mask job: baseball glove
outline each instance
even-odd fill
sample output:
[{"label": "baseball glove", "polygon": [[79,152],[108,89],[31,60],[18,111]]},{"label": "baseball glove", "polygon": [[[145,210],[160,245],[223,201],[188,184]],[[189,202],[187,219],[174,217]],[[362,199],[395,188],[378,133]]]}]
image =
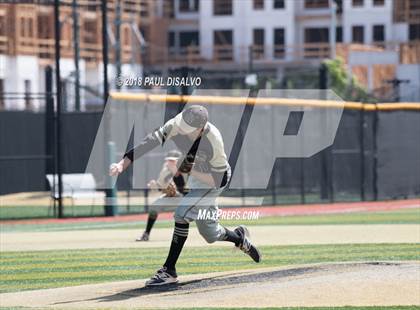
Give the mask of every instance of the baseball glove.
[{"label": "baseball glove", "polygon": [[177,189],[175,184],[172,180],[165,189],[162,189],[162,192],[168,197],[173,197],[177,196]]}]

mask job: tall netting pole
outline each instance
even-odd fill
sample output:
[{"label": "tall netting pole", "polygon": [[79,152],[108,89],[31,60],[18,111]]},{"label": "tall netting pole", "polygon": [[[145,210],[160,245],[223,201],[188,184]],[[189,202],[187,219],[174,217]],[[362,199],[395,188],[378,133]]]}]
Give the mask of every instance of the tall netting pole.
[{"label": "tall netting pole", "polygon": [[[103,108],[105,112],[105,110],[109,93],[108,74],[108,49],[107,26],[108,23],[107,18],[107,0],[101,0],[102,26],[102,46],[103,68]],[[108,179],[105,183],[107,187],[105,191],[106,196],[104,210],[106,216],[114,216],[116,212],[116,192],[114,188],[111,188],[112,181],[109,176]],[[110,137],[109,126],[110,122],[108,113],[105,113],[104,144],[105,146],[112,145],[110,141]],[[108,158],[111,159],[113,154],[111,154],[112,147],[107,147],[105,151],[108,152]],[[109,166],[103,167],[106,171],[109,167]]]},{"label": "tall netting pole", "polygon": [[365,144],[364,130],[365,122],[365,113],[364,109],[360,109],[359,116],[359,138],[360,166],[360,197],[361,201],[365,201]]},{"label": "tall netting pole", "polygon": [[63,190],[62,177],[62,172],[61,139],[61,91],[60,68],[60,25],[59,16],[60,12],[59,7],[59,0],[54,0],[54,10],[55,32],[55,47],[56,83],[56,109],[57,113],[56,120],[56,152],[57,156],[56,161],[56,170],[58,178],[58,217],[61,218],[65,215],[63,213],[62,194]]},{"label": "tall netting pole", "polygon": [[373,176],[372,180],[373,192],[373,198],[375,201],[378,200],[378,161],[377,144],[377,140],[378,120],[378,109],[376,109],[372,112],[374,113],[373,117]]}]

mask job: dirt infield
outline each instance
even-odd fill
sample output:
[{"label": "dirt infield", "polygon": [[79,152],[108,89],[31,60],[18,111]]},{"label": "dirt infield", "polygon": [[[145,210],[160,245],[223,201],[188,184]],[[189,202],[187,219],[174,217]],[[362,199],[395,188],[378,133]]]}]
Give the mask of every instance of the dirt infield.
[{"label": "dirt infield", "polygon": [[[378,224],[376,225],[301,225],[279,226],[249,226],[253,241],[259,245],[330,244],[357,243],[420,243],[420,225],[414,224],[400,224],[386,225]],[[74,231],[15,233],[0,233],[0,251],[26,251],[72,249],[117,248],[144,247],[167,247],[172,234],[172,229],[153,229],[150,242],[145,243],[133,242],[142,230],[104,230]],[[196,229],[191,229],[187,242],[187,246],[209,246],[198,233]],[[221,243],[217,245],[231,246],[227,243]]]},{"label": "dirt infield", "polygon": [[167,288],[149,289],[143,286],[144,280],[107,283],[63,288],[0,294],[1,306],[7,307],[16,306],[24,306],[48,308],[141,308],[159,307],[165,308],[178,307],[236,307],[341,306],[348,305],[361,306],[420,305],[420,262],[368,262],[358,263],[323,264],[253,270],[254,271],[230,272],[180,277],[180,283]]}]

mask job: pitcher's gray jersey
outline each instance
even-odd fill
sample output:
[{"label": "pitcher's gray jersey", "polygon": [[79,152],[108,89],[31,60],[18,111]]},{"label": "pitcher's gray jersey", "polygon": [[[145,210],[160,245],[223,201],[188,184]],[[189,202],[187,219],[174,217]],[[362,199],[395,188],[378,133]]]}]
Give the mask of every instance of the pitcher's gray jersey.
[{"label": "pitcher's gray jersey", "polygon": [[200,137],[193,141],[186,135],[182,133],[176,124],[174,118],[171,119],[162,126],[144,138],[142,142],[124,155],[132,161],[142,156],[149,151],[159,145],[163,145],[168,140],[172,140],[180,151],[183,153],[184,160],[189,160],[194,162],[194,169],[200,172],[212,174],[216,184],[220,187],[224,187],[230,179],[229,166],[224,148],[223,139],[218,129],[211,123],[207,122]]}]

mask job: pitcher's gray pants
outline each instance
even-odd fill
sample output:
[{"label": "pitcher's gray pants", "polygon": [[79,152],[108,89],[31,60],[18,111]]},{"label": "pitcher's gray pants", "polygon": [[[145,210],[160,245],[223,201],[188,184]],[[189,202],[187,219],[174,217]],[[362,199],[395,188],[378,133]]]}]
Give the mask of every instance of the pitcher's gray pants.
[{"label": "pitcher's gray pants", "polygon": [[223,240],[226,233],[224,227],[219,224],[217,217],[218,209],[216,198],[221,194],[224,189],[224,187],[217,189],[208,189],[209,186],[191,175],[188,180],[187,186],[191,189],[189,193],[183,197],[175,211],[174,216],[175,222],[180,223],[188,223],[195,221],[200,234],[209,244],[219,240]]}]

